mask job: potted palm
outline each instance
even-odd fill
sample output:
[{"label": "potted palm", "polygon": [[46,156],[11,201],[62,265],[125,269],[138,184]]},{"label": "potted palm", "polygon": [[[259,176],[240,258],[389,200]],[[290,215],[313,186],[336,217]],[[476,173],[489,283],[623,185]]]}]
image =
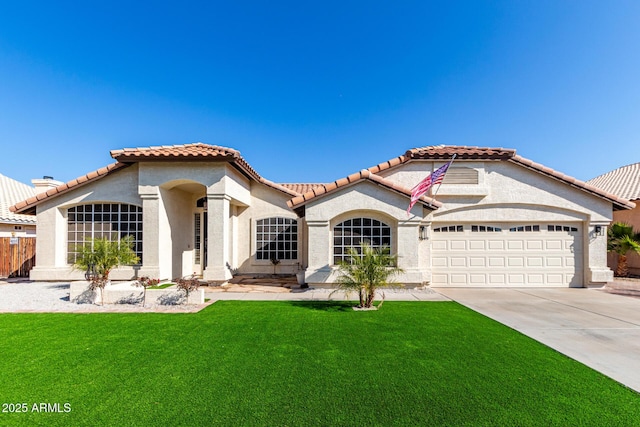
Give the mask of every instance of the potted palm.
[{"label": "potted palm", "polygon": [[100,288],[102,305],[104,305],[104,288],[110,282],[109,277],[112,270],[121,265],[131,265],[139,262],[139,258],[133,250],[133,236],[127,235],[119,240],[113,241],[106,238],[101,238],[91,239],[82,245],[79,249],[79,253],[74,264],[75,268],[87,271],[87,278],[89,282],[89,288],[92,292]]}]

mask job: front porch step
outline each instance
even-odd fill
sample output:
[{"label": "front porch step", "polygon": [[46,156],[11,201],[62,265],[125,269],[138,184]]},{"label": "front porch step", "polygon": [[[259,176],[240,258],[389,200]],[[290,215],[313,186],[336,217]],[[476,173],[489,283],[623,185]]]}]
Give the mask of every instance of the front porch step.
[{"label": "front porch step", "polygon": [[294,275],[237,275],[228,281],[229,284],[246,285],[269,286],[289,288],[290,289],[299,288],[296,276]]}]

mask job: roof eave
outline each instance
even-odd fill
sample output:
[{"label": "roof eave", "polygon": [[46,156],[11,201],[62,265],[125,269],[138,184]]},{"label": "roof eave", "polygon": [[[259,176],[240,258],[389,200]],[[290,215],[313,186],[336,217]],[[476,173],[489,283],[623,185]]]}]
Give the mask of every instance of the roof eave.
[{"label": "roof eave", "polygon": [[517,155],[508,160],[511,162],[569,185],[574,188],[588,193],[612,203],[614,210],[633,209],[636,205],[632,202],[602,190],[585,182],[559,172]]},{"label": "roof eave", "polygon": [[36,207],[45,200],[49,200],[60,195],[94,182],[119,170],[132,165],[128,163],[122,163],[116,162],[85,175],[38,194],[30,198],[20,202],[10,207],[10,211],[17,214],[36,215]]}]

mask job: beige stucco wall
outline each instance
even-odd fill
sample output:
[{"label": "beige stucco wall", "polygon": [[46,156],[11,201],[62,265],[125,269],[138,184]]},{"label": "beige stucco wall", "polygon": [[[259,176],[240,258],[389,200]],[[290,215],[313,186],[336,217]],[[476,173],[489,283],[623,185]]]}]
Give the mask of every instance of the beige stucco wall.
[{"label": "beige stucco wall", "polygon": [[257,260],[255,254],[257,249],[256,244],[256,221],[273,217],[280,217],[298,220],[298,260],[282,260],[276,268],[277,274],[293,274],[306,265],[305,252],[306,238],[304,221],[288,208],[287,203],[291,196],[262,184],[254,182],[251,185],[251,205],[245,209],[239,209],[237,224],[237,264],[233,266],[241,273],[273,274],[274,270],[272,263],[268,260]]},{"label": "beige stucco wall", "polygon": [[[395,238],[393,252],[399,254],[399,265],[406,271],[398,280],[413,286],[430,281],[430,266],[431,240],[420,240],[420,226],[426,227],[427,235],[433,223],[442,222],[478,223],[487,222],[513,223],[548,222],[578,222],[582,224],[584,247],[584,270],[585,285],[610,281],[613,273],[607,266],[606,253],[606,228],[612,217],[611,203],[557,180],[509,162],[458,161],[458,165],[472,168],[478,171],[478,184],[438,186],[436,198],[444,206],[433,211],[418,204],[412,209],[410,218],[405,214],[409,199],[368,182],[362,182],[318,199],[306,205],[306,220],[309,226],[309,267],[306,280],[317,285],[335,280],[335,268],[332,264],[332,230],[336,219],[363,214],[386,215],[391,220]],[[433,170],[445,162],[416,161],[384,172],[386,178],[407,188],[412,188]],[[593,228],[597,225],[605,227],[603,235],[596,235]]]},{"label": "beige stucco wall", "polygon": [[[37,265],[31,270],[30,278],[34,280],[82,280],[85,272],[73,270],[67,263],[67,220],[66,213],[68,208],[76,205],[88,203],[124,203],[141,206],[141,200],[138,194],[138,169],[137,164],[118,171],[95,182],[87,184],[78,188],[43,202],[37,208],[38,238],[36,244],[36,253]],[[116,270],[112,273],[113,280],[127,279],[136,274],[132,267],[123,267]]]},{"label": "beige stucco wall", "polygon": [[[606,236],[595,236],[594,225],[607,226],[612,219],[611,204],[564,183],[508,162],[475,162],[461,163],[478,171],[478,185],[442,185],[436,199],[444,204],[436,212],[417,204],[407,217],[408,197],[365,180],[313,200],[305,206],[306,216],[301,220],[285,205],[291,196],[249,179],[225,162],[158,162],[137,164],[42,203],[37,208],[38,234],[37,253],[38,265],[32,271],[33,280],[59,280],[82,279],[84,273],[72,270],[66,263],[67,243],[66,209],[74,205],[93,202],[127,203],[143,207],[144,260],[141,268],[123,267],[113,272],[113,280],[125,280],[141,274],[168,279],[189,273],[193,256],[193,216],[198,198],[206,197],[208,206],[208,265],[202,276],[207,280],[222,281],[229,279],[232,273],[272,274],[274,268],[268,260],[256,261],[255,225],[258,220],[271,217],[298,218],[299,260],[283,261],[277,268],[277,273],[295,273],[300,266],[307,267],[306,278],[310,284],[326,284],[335,280],[332,230],[336,224],[352,217],[364,216],[379,219],[392,227],[392,251],[399,255],[398,265],[406,271],[397,281],[417,286],[428,283],[431,277],[431,242],[420,238],[421,226],[428,230],[436,222],[580,222],[583,228],[585,278],[590,282],[601,283],[611,276],[606,259]],[[384,173],[389,180],[410,188],[443,162],[412,162]]]},{"label": "beige stucco wall", "polygon": [[[430,280],[429,272],[420,267],[428,262],[422,258],[426,253],[420,248],[419,233],[421,218],[415,215],[408,217],[406,211],[409,201],[407,197],[379,186],[369,181],[362,181],[321,198],[306,205],[306,221],[308,225],[309,248],[308,253],[308,268],[306,274],[306,280],[310,285],[321,286],[335,281],[337,272],[336,267],[333,262],[333,227],[341,222],[354,217],[368,217],[380,220],[392,228],[392,253],[399,253],[398,264],[405,272],[396,278],[399,282],[418,286]],[[412,213],[420,213],[421,209],[415,206]]]}]

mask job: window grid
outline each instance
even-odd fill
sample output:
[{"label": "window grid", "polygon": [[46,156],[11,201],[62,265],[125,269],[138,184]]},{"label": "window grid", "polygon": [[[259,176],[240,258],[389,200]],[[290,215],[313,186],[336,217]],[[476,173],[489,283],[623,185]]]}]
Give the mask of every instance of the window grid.
[{"label": "window grid", "polygon": [[461,232],[465,231],[463,225],[453,225],[451,226],[444,226],[436,228],[433,229],[434,232]]},{"label": "window grid", "polygon": [[257,260],[298,260],[298,225],[297,220],[288,218],[276,217],[257,220],[256,227],[256,246],[257,244],[256,257]]},{"label": "window grid", "polygon": [[540,230],[540,226],[538,225],[528,225],[526,226],[522,226],[512,227],[508,230],[511,232],[539,232]]},{"label": "window grid", "polygon": [[90,239],[102,238],[106,237],[111,240],[117,240],[128,235],[133,236],[133,249],[142,264],[142,208],[137,206],[125,204],[87,204],[74,207],[68,209],[68,238],[67,259],[70,264],[75,263],[81,246]]},{"label": "window grid", "polygon": [[194,218],[194,263],[198,265],[200,264],[201,258],[200,250],[201,248],[201,213],[195,213]]},{"label": "window grid", "polygon": [[471,231],[474,232],[500,232],[503,230],[499,227],[488,226],[480,225],[472,225],[471,227]]},{"label": "window grid", "polygon": [[552,232],[562,232],[560,231],[569,232],[576,232],[579,230],[575,227],[573,227],[558,225],[548,225],[547,230],[547,231]]},{"label": "window grid", "polygon": [[340,262],[349,261],[348,248],[353,248],[361,254],[361,246],[363,242],[368,243],[371,248],[379,249],[385,246],[391,248],[391,228],[380,221],[374,219],[361,217],[363,218],[355,218],[342,222],[334,227],[334,264],[339,264]]}]

